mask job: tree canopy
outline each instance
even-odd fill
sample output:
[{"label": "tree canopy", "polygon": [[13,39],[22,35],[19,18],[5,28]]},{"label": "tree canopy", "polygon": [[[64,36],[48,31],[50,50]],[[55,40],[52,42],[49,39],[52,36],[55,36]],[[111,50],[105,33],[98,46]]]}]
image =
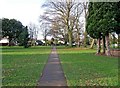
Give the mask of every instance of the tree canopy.
[{"label": "tree canopy", "polygon": [[26,27],[23,26],[21,22],[15,19],[11,19],[3,18],[2,21],[2,32],[1,30],[2,34],[2,37],[8,37],[9,39],[10,44],[9,45],[13,44],[15,42],[19,43],[20,45],[24,45],[25,39],[26,38],[28,38],[28,29],[27,31]]},{"label": "tree canopy", "polygon": [[10,19],[4,18],[2,20],[2,33],[3,37],[9,36],[9,38],[17,38],[22,31],[23,26],[21,22],[14,19]]},{"label": "tree canopy", "polygon": [[[88,29],[86,29],[88,34],[93,38],[96,39],[101,39],[105,37],[106,37],[106,44],[107,44],[106,46],[109,51],[108,45],[109,47],[109,33],[116,32],[118,35],[119,33],[119,21],[120,23],[119,16],[120,13],[119,8],[120,10],[119,6],[119,2],[90,2],[89,5],[88,12],[89,10],[89,15],[87,17],[87,23],[86,28]],[[105,43],[105,40],[104,41]]]},{"label": "tree canopy", "polygon": [[[50,22],[51,22],[52,27],[50,28],[53,28],[54,33],[59,32],[59,36],[60,35],[65,38],[61,38],[66,40],[63,41],[70,43],[69,44],[70,48],[71,47],[73,42],[74,42],[75,39],[74,38],[75,31],[77,30],[77,32],[75,32],[79,34],[75,34],[77,35],[77,38],[81,37],[80,36],[80,29],[84,26],[81,26],[81,23],[79,19],[81,15],[83,12],[83,5],[82,3],[77,1],[78,0],[58,0],[60,1],[56,0],[51,0],[44,5],[42,6],[46,8],[46,12],[45,13],[43,17],[42,15],[42,17]],[[67,40],[66,38],[68,38],[68,42]],[[76,40],[80,40],[80,39],[76,39]],[[57,21],[57,25],[56,23]],[[81,41],[77,41],[79,42]]]},{"label": "tree canopy", "polygon": [[101,38],[99,37],[104,36],[108,34],[109,33],[113,32],[115,27],[116,22],[115,17],[116,13],[115,15],[115,9],[114,7],[116,3],[112,2],[90,2],[88,12],[89,10],[89,16],[87,18],[87,31],[90,36],[94,38]]}]

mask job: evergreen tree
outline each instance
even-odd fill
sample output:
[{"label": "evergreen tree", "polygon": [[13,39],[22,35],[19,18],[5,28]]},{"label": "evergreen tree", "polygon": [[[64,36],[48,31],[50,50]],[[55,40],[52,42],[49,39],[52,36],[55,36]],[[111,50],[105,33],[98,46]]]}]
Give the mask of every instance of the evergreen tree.
[{"label": "evergreen tree", "polygon": [[23,29],[23,26],[21,22],[16,20],[17,19],[11,19],[3,18],[2,21],[2,37],[7,37],[8,35],[10,44],[11,46],[12,40],[16,41],[15,40],[17,41],[19,36],[21,33]]},{"label": "evergreen tree", "polygon": [[24,40],[23,38],[24,41],[23,42],[24,48],[28,48],[30,46],[28,45],[29,37],[27,25],[24,29],[24,38],[23,36]]},{"label": "evergreen tree", "polygon": [[93,38],[98,39],[98,53],[100,53],[100,39],[104,38],[103,39],[103,47],[105,51],[105,40],[106,42],[107,55],[110,55],[109,44],[109,33],[116,31],[114,30],[116,26],[117,22],[115,19],[116,12],[115,11],[115,7],[117,3],[113,2],[90,2],[88,10],[89,10],[89,16],[87,18],[87,31],[89,35]]},{"label": "evergreen tree", "polygon": [[117,21],[116,26],[114,29],[114,30],[118,36],[118,48],[120,48],[120,1],[118,2],[116,2],[115,7],[115,11],[114,9],[115,13],[115,20]]}]

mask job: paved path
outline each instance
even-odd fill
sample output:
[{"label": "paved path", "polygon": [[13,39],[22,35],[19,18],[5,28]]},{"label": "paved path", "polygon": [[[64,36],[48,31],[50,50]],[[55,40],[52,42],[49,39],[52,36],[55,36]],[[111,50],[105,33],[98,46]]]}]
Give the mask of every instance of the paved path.
[{"label": "paved path", "polygon": [[56,49],[54,46],[50,55],[47,63],[43,71],[41,78],[38,83],[38,86],[67,86],[65,76],[64,78],[64,74],[61,66],[60,61],[58,57],[58,55],[56,51]]}]

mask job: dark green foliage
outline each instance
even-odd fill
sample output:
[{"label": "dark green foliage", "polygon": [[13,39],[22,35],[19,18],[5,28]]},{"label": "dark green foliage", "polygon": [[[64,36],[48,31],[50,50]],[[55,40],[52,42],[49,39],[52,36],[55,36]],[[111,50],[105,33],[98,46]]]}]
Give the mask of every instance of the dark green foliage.
[{"label": "dark green foliage", "polygon": [[0,19],[0,39],[2,36],[2,19]]},{"label": "dark green foliage", "polygon": [[110,33],[115,31],[115,29],[117,22],[115,19],[116,16],[117,18],[116,11],[115,7],[117,8],[119,8],[115,6],[118,5],[117,4],[116,2],[93,2],[95,3],[91,2],[90,1],[89,8],[89,16],[87,18],[87,29],[86,29],[89,35],[93,38],[101,38],[101,36],[105,36],[109,34]]},{"label": "dark green foliage", "polygon": [[115,13],[115,19],[117,22],[116,26],[114,30],[117,34],[120,34],[120,2],[117,2],[116,6],[115,4],[115,11],[116,15]]},{"label": "dark green foliage", "polygon": [[29,37],[28,39],[29,36],[27,27],[24,27],[21,22],[14,19],[10,19],[4,18],[2,20],[2,37],[7,37],[8,35],[10,43],[9,45],[11,45],[13,43],[13,39],[15,43],[16,42],[20,45],[25,46],[23,47],[28,48],[28,43]]},{"label": "dark green foliage", "polygon": [[27,26],[26,26],[24,30],[24,48],[28,48],[29,46],[28,47],[28,43],[29,37],[28,39],[29,36]]},{"label": "dark green foliage", "polygon": [[[89,35],[93,38],[99,38],[100,36],[100,31],[101,30],[97,29],[98,25],[97,21],[98,17],[97,19],[96,14],[95,5],[98,3],[95,4],[91,2],[90,1],[88,10],[89,12],[89,16],[87,18],[87,23],[86,28],[87,26],[86,30]],[[97,31],[96,32],[96,30],[97,30]]]},{"label": "dark green foliage", "polygon": [[29,47],[28,43],[29,39],[29,36],[27,27],[28,26],[24,27],[22,32],[21,33],[19,37],[19,44],[20,46],[24,46],[24,48],[28,48]]},{"label": "dark green foliage", "polygon": [[2,21],[2,37],[4,37],[9,36],[10,44],[12,39],[17,40],[21,32],[22,32],[23,26],[21,22],[16,20],[17,19],[11,19],[3,18]]}]

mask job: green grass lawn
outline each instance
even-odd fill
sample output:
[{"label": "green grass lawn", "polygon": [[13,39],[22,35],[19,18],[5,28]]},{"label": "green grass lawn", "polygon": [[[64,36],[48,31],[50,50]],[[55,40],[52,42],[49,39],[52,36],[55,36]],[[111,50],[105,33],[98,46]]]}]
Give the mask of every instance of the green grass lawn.
[{"label": "green grass lawn", "polygon": [[39,79],[45,64],[46,64],[46,62],[50,53],[51,49],[51,47],[41,47],[37,46],[39,47],[32,47],[25,49],[21,47],[3,47],[2,52],[2,85],[5,86],[36,86],[37,82]]},{"label": "green grass lawn", "polygon": [[62,66],[64,71],[65,77],[66,77],[68,86],[99,86],[117,86],[118,84],[118,58],[109,57],[103,56],[96,56],[95,54],[96,50],[87,49],[73,48],[58,47],[58,51]]}]

